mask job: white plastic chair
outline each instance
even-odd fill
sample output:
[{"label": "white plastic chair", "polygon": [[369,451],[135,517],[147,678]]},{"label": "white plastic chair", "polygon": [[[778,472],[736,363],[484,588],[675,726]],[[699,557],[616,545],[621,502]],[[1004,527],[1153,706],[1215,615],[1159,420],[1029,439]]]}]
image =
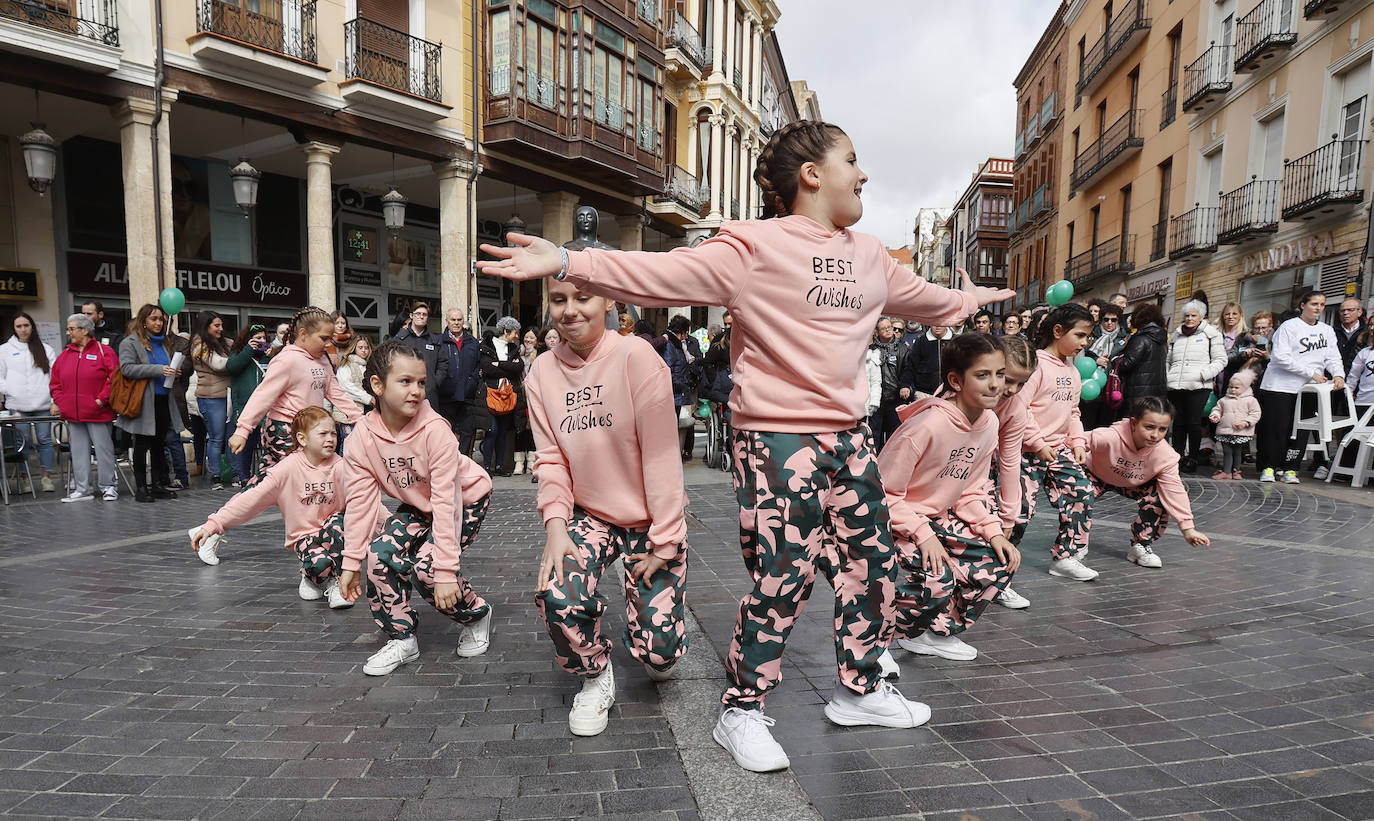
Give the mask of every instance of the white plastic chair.
[{"label": "white plastic chair", "polygon": [[[1326,480],[1329,484],[1337,474],[1350,477],[1352,487],[1363,487],[1367,480],[1374,475],[1374,421],[1374,405],[1371,405],[1360,418],[1355,426],[1341,441],[1330,464]],[[1357,450],[1354,467],[1341,467],[1340,462],[1345,449],[1354,444]]]},{"label": "white plastic chair", "polygon": [[[1346,399],[1346,414],[1338,417],[1333,416],[1332,403],[1333,383],[1329,381],[1324,383],[1306,383],[1299,389],[1291,436],[1296,438],[1299,432],[1306,431],[1315,434],[1299,459],[1305,459],[1309,453],[1320,453],[1324,458],[1328,456],[1328,447],[1338,430],[1355,427],[1358,421],[1355,415],[1353,394],[1348,387],[1343,388]],[[1301,417],[1303,394],[1313,394],[1318,402],[1315,416]]]}]

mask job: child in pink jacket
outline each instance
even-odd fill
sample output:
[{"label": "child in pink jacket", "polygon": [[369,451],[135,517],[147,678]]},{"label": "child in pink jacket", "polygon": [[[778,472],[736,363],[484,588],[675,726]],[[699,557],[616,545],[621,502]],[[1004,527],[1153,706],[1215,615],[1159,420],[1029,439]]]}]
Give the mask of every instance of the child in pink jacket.
[{"label": "child in pink jacket", "polygon": [[[362,667],[366,675],[382,676],[419,657],[417,616],[410,602],[412,581],[427,602],[460,625],[456,655],[469,658],[485,653],[490,644],[492,608],[471,586],[460,571],[460,555],[475,539],[489,503],[491,483],[485,472],[462,453],[447,421],[430,407],[426,399],[426,367],[419,351],[393,339],[375,349],[363,376],[364,388],[376,398],[375,406],[351,432],[346,457],[352,472],[345,522],[345,547],[340,587],[351,602],[363,594],[359,574],[366,560],[369,603],[374,621],[389,639]],[[377,532],[374,514],[384,493],[402,503]]]},{"label": "child in pink jacket", "polygon": [[1086,466],[1094,500],[1105,492],[1111,491],[1138,502],[1138,514],[1132,525],[1132,543],[1126,554],[1127,560],[1142,567],[1159,568],[1163,562],[1151,546],[1164,533],[1171,515],[1177,520],[1186,540],[1194,546],[1211,544],[1209,538],[1196,529],[1188,496],[1178,471],[1179,455],[1173,448],[1163,443],[1174,417],[1174,407],[1166,400],[1156,397],[1143,397],[1132,403],[1130,416],[1108,427],[1095,429],[1090,434],[1090,456]]},{"label": "child in pink jacket", "polygon": [[237,495],[199,526],[190,531],[192,546],[205,564],[217,565],[219,538],[229,529],[243,525],[273,505],[280,508],[286,530],[286,545],[297,553],[301,567],[298,596],[312,602],[326,597],[331,608],[344,608],[353,606],[340,592],[338,582],[343,544],[343,511],[348,492],[348,466],[336,453],[337,433],[334,421],[322,407],[308,407],[295,414],[290,431],[296,445],[287,456],[267,471],[263,481]]},{"label": "child in pink jacket", "polygon": [[894,630],[898,645],[913,653],[955,660],[973,660],[978,651],[959,638],[1009,582],[1021,559],[1018,551],[1005,536],[985,481],[998,448],[998,418],[991,410],[1002,400],[1005,360],[999,341],[987,334],[967,333],[955,337],[941,351],[942,390],[939,395],[900,408],[903,422],[878,459],[903,575],[899,580]]},{"label": "child in pink jacket", "polygon": [[1209,418],[1216,426],[1214,439],[1222,445],[1223,455],[1222,469],[1211,476],[1215,480],[1240,479],[1243,456],[1254,436],[1256,428],[1261,416],[1261,407],[1252,390],[1255,374],[1251,369],[1242,369],[1233,376],[1228,384],[1227,394],[1218,401]]},{"label": "child in pink jacket", "polygon": [[539,569],[537,606],[554,644],[559,665],[583,681],[568,718],[571,733],[583,737],[603,732],[616,694],[610,640],[602,634],[601,616],[606,609],[606,597],[598,591],[604,572],[623,559],[626,618],[625,647],[655,681],[667,680],[676,661],[687,649],[684,596],[687,551],[684,491],[670,372],[662,357],[643,339],[606,332],[606,318],[616,308],[613,301],[582,293],[570,282],[549,283],[549,312],[563,342],[535,361],[525,383],[537,457],[533,470],[539,483],[538,504],[548,537]]}]

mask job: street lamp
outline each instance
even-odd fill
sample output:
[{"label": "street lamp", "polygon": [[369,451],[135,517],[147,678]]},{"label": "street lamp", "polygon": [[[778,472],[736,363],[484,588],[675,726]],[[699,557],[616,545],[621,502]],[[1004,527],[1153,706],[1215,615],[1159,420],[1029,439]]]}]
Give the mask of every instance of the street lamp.
[{"label": "street lamp", "polygon": [[43,123],[32,122],[33,129],[19,138],[29,186],[42,197],[55,179],[56,159],[56,140],[45,131]]},{"label": "street lamp", "polygon": [[516,185],[512,182],[512,213],[508,219],[502,225],[502,235],[503,244],[510,246],[508,238],[509,234],[514,233],[527,234],[527,223],[519,216],[517,204],[518,200]]},{"label": "street lamp", "polygon": [[382,207],[385,225],[388,230],[394,233],[400,231],[405,226],[405,215],[407,200],[393,185],[387,194],[382,197]]},{"label": "street lamp", "polygon": [[256,206],[261,172],[251,165],[246,157],[240,159],[239,163],[230,170],[234,198],[237,205],[243,210],[246,218],[250,209]]}]

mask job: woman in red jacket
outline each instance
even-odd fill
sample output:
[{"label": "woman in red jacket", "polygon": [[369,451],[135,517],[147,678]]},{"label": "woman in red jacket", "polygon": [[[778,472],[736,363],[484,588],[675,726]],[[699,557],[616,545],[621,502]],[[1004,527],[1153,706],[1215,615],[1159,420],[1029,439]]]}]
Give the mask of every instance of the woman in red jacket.
[{"label": "woman in red jacket", "polygon": [[89,501],[94,498],[90,481],[90,455],[92,443],[96,448],[98,483],[105,501],[117,500],[115,460],[111,435],[115,413],[109,406],[112,373],[119,367],[117,353],[93,338],[94,324],[83,314],[74,314],[67,319],[66,332],[71,343],[60,353],[51,367],[50,390],[56,411],[67,422],[74,481],[74,488],[61,502]]}]

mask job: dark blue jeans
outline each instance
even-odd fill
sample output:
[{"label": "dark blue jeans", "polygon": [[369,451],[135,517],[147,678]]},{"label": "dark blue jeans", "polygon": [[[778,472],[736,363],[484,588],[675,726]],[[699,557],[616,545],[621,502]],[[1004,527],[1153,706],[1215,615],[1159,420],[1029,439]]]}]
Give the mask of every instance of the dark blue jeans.
[{"label": "dark blue jeans", "polygon": [[508,413],[501,415],[492,414],[492,421],[482,445],[482,452],[484,467],[489,473],[494,473],[499,470],[506,451],[506,441],[513,428],[513,414]]}]

